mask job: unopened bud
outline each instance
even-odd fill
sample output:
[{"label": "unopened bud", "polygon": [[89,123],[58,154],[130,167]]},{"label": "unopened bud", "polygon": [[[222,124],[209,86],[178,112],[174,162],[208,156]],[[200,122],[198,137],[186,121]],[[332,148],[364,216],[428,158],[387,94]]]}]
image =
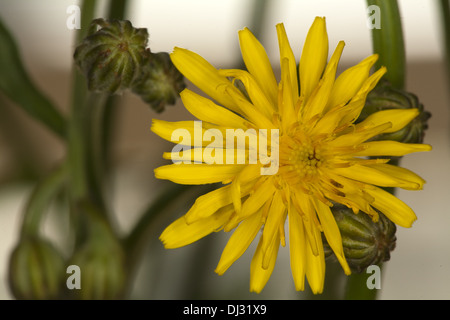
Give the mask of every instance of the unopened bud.
[{"label": "unopened bud", "polygon": [[[396,225],[379,212],[379,220],[375,223],[371,217],[363,212],[356,214],[350,209],[343,205],[339,204],[335,204],[331,210],[334,216],[341,234],[344,252],[345,257],[353,273],[359,273],[366,269],[369,265],[377,265],[390,259],[390,252],[395,249],[396,239],[395,233],[396,231]],[[327,257],[334,256],[333,252],[324,238],[324,250]]]},{"label": "unopened bud", "polygon": [[9,282],[12,293],[17,299],[34,300],[39,300],[56,299],[60,297],[62,287],[65,273],[64,266],[64,259],[57,249],[49,242],[38,237],[23,239],[12,252],[9,263]]},{"label": "unopened bud", "polygon": [[180,92],[185,88],[184,77],[176,68],[173,64],[168,53],[164,52],[154,53],[156,54],[151,53],[148,62],[143,68],[141,77],[132,88],[133,92],[137,94],[157,112],[162,112],[166,105],[171,105],[175,104]]},{"label": "unopened bud", "polygon": [[122,249],[117,245],[109,243],[108,244],[96,242],[91,242],[82,247],[76,252],[71,260],[70,264],[79,266],[81,275],[81,289],[74,291],[75,297],[84,300],[103,300],[116,299],[120,298],[123,293],[125,282],[125,278],[124,255]]},{"label": "unopened bud", "polygon": [[427,122],[431,115],[430,113],[424,110],[424,106],[420,103],[416,95],[406,91],[397,89],[392,87],[389,82],[385,81],[380,83],[377,87],[368,94],[365,105],[358,121],[362,121],[371,114],[379,111],[391,109],[404,109],[417,108],[420,112],[418,116],[402,129],[395,132],[382,134],[374,138],[374,140],[391,140],[406,143],[422,143],[423,141],[425,131],[428,127]]},{"label": "unopened bud", "polygon": [[119,20],[107,21],[103,19],[96,19],[91,24],[90,30],[89,34],[76,49],[74,56],[75,62],[87,79],[89,90],[101,92],[115,93],[131,87],[132,85],[141,74],[141,68],[146,63],[150,53],[147,46],[149,36],[147,30],[143,28],[135,29],[129,21],[123,21]]}]

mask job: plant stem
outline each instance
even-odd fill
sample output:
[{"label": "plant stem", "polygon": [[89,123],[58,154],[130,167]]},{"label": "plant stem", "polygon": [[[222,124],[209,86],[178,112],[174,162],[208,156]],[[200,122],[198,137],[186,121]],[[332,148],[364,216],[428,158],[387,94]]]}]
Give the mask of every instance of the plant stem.
[{"label": "plant stem", "polygon": [[31,195],[27,203],[24,213],[24,218],[21,231],[21,237],[38,235],[43,215],[51,201],[61,189],[67,178],[68,172],[66,163],[63,163],[40,182],[36,186]]},{"label": "plant stem", "polygon": [[1,45],[0,56],[0,90],[26,112],[35,119],[39,121],[43,124],[60,138],[65,138],[65,133],[66,121],[62,115],[48,98],[38,89],[30,78],[22,63],[21,56],[18,48],[12,35],[0,19],[0,41]]},{"label": "plant stem", "polygon": [[[367,280],[370,275],[364,272],[359,274],[353,274],[348,277],[346,290],[345,295],[345,300],[376,300],[379,290],[380,289],[369,289],[367,286]],[[382,266],[379,266],[381,271],[382,271]]]},{"label": "plant stem", "polygon": [[403,89],[405,85],[405,67],[406,69],[404,42],[399,8],[398,5],[397,0],[367,0],[368,6],[375,5],[380,9],[381,29],[372,29],[373,52],[379,54],[379,59],[376,65],[377,69],[384,65],[387,69],[387,74],[383,77],[388,80],[392,85],[398,89]]},{"label": "plant stem", "polygon": [[[392,86],[398,89],[404,89],[405,81],[405,68],[406,66],[404,45],[400,14],[398,4],[396,0],[366,0],[369,6],[374,5],[378,7],[380,11],[381,29],[372,28],[373,48],[373,52],[379,54],[379,59],[375,68],[386,66],[388,70],[385,76]],[[367,282],[368,275],[364,273],[359,274],[353,274],[348,277],[347,282],[345,296],[346,300],[351,300],[355,299],[362,300],[376,300],[379,290],[373,289],[371,290],[367,288]],[[399,159],[397,158],[392,160],[391,164],[398,164]],[[394,193],[396,189],[392,188],[388,192]]]},{"label": "plant stem", "polygon": [[444,45],[444,55],[446,60],[447,74],[450,83],[450,4],[449,0],[441,0],[439,1],[440,5],[440,11],[442,15],[442,34]]}]

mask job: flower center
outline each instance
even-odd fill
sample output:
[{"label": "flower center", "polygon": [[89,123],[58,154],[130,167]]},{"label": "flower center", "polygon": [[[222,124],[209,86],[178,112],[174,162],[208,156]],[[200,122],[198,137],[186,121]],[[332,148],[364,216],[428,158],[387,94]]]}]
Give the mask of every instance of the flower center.
[{"label": "flower center", "polygon": [[303,134],[298,134],[294,136],[282,136],[280,142],[280,173],[286,182],[291,185],[302,184],[315,181],[318,177],[320,173],[320,169],[326,161],[321,153],[321,148],[320,144],[314,142],[308,137]]}]

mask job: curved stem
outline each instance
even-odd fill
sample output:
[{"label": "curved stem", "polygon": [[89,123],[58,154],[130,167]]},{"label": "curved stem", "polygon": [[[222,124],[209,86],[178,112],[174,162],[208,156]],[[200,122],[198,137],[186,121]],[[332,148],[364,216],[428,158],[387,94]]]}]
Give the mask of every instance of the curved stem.
[{"label": "curved stem", "polygon": [[62,188],[67,179],[68,173],[68,168],[66,163],[63,164],[46,177],[46,178],[37,184],[28,201],[24,213],[24,218],[21,231],[21,237],[38,235],[42,219],[43,214],[53,199]]},{"label": "curved stem", "polygon": [[1,45],[0,56],[0,90],[13,101],[30,115],[42,123],[54,133],[61,138],[65,138],[65,133],[66,121],[62,115],[49,99],[38,89],[31,79],[24,67],[22,62],[20,53],[12,35],[0,19],[0,41]]},{"label": "curved stem", "polygon": [[[132,230],[124,240],[125,251],[127,254],[127,269],[129,276],[130,286],[134,276],[137,265],[140,261],[143,250],[147,247],[149,238],[154,234],[152,232],[158,219],[165,215],[170,216],[175,210],[179,209],[181,204],[185,205],[194,199],[200,194],[210,191],[214,188],[214,185],[196,186],[191,186],[172,184],[159,195],[143,213],[141,217]],[[180,198],[185,197],[185,200]]]}]

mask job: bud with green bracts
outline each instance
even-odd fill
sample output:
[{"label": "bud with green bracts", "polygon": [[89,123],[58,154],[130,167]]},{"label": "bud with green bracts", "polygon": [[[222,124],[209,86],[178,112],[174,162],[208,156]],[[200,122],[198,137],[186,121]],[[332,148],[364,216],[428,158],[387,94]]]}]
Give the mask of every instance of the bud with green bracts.
[{"label": "bud with green bracts", "polygon": [[[346,259],[352,272],[359,273],[366,269],[369,265],[377,265],[390,259],[390,252],[395,249],[396,239],[396,226],[380,212],[378,222],[374,222],[371,217],[363,212],[356,214],[352,210],[341,204],[334,204],[332,211],[341,234],[344,253]],[[328,257],[334,256],[333,252],[323,237],[325,255]]]},{"label": "bud with green bracts", "polygon": [[134,82],[141,74],[141,67],[147,63],[148,57],[150,53],[147,46],[149,36],[147,30],[143,28],[134,28],[130,22],[117,20],[109,21],[102,19],[96,19],[91,23],[89,34],[76,49],[74,56],[75,62],[88,81],[88,90],[100,92],[115,93],[131,87]]},{"label": "bud with green bracts", "polygon": [[76,299],[89,300],[99,300],[118,299],[122,296],[125,284],[125,280],[126,274],[124,264],[124,254],[121,247],[113,241],[99,241],[95,240],[87,243],[76,252],[70,261],[70,265],[77,265],[80,269],[81,289],[73,291]]},{"label": "bud with green bracts", "polygon": [[167,104],[171,105],[175,104],[180,92],[185,88],[184,77],[176,68],[173,64],[168,53],[164,52],[157,53],[151,53],[148,62],[143,68],[141,77],[132,88],[133,92],[137,94],[157,112],[162,112]]},{"label": "bud with green bracts", "polygon": [[64,267],[64,259],[57,249],[48,241],[38,237],[28,237],[21,240],[11,255],[9,263],[9,282],[11,290],[15,298],[29,300],[39,300],[56,299],[60,298],[61,290],[63,288],[65,272]]},{"label": "bud with green bracts", "polygon": [[416,95],[406,91],[397,89],[391,86],[389,82],[383,81],[378,84],[377,87],[368,94],[365,105],[358,120],[361,121],[365,119],[371,114],[379,111],[391,109],[404,109],[417,108],[421,113],[405,127],[397,132],[387,133],[374,137],[373,140],[391,140],[406,143],[422,143],[423,141],[425,131],[428,127],[427,122],[431,115],[430,113],[424,110],[424,106],[420,103]]},{"label": "bud with green bracts", "polygon": [[121,243],[112,230],[101,209],[89,202],[79,204],[78,213],[84,216],[86,222],[84,231],[86,235],[77,245],[73,254],[68,264],[79,267],[80,273],[80,290],[72,290],[73,299],[90,300],[99,300],[118,299],[123,296],[126,279],[125,256]]}]

